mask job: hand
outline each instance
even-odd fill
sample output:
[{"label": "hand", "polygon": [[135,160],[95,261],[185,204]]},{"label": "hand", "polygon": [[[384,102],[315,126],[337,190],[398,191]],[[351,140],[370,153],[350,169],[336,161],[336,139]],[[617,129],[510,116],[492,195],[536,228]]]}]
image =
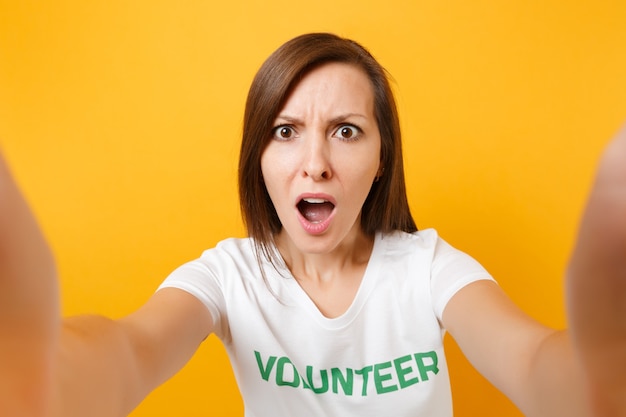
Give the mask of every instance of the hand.
[{"label": "hand", "polygon": [[3,159],[0,154],[0,416],[44,416],[51,394],[59,319],[56,274],[51,252],[26,203],[13,180]]},{"label": "hand", "polygon": [[590,392],[590,398],[596,416],[626,416],[626,127],[608,146],[602,158],[580,227],[578,238],[568,270],[568,306],[571,332],[575,347],[584,368]]}]

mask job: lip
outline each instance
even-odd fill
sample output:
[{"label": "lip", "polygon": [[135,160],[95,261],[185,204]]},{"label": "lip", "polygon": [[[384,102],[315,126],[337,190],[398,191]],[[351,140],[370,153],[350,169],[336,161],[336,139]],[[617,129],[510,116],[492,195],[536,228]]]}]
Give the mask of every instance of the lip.
[{"label": "lip", "polygon": [[[315,235],[320,235],[327,231],[335,215],[336,201],[332,196],[322,193],[303,193],[297,197],[294,205],[297,217],[302,227],[308,234]],[[317,223],[313,223],[307,220],[297,208],[298,203],[305,198],[314,199],[322,199],[328,201],[335,206],[329,216],[324,221]]]}]

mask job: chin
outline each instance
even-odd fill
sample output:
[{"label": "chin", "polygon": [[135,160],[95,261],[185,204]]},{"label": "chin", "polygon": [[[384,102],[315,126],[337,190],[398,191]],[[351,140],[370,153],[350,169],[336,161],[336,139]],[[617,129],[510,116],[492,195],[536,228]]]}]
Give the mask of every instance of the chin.
[{"label": "chin", "polygon": [[293,246],[302,253],[319,255],[331,253],[335,249],[336,249],[339,243],[335,240],[330,237],[322,235],[317,235],[315,236],[307,236],[304,238],[300,238],[293,241]]},{"label": "chin", "polygon": [[330,254],[342,246],[343,243],[347,241],[352,241],[349,237],[351,231],[341,234],[333,230],[329,230],[322,234],[310,234],[298,229],[297,232],[292,234],[287,232],[283,234],[286,239],[283,243],[303,254],[320,255]]}]

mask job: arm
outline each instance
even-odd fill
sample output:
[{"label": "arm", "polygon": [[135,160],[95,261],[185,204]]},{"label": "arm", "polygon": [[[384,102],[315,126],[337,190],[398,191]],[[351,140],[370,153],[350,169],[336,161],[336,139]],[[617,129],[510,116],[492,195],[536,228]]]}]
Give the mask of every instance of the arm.
[{"label": "arm", "polygon": [[152,390],[171,377],[186,364],[200,344],[210,332],[213,325],[210,314],[204,305],[190,294],[178,289],[164,289],[159,291],[139,310],[125,318],[116,321],[97,316],[84,316],[67,319],[64,323],[59,345],[58,358],[57,389],[53,406],[54,417],[111,416],[125,416],[141,402]]},{"label": "arm", "polygon": [[78,317],[60,321],[56,273],[52,253],[3,161],[0,157],[0,415],[23,417],[121,416],[128,414],[150,391],[170,377],[187,362],[203,339],[211,332],[213,324],[210,314],[201,302],[181,290],[165,289],[158,292],[139,310],[125,318],[116,321],[94,316]]},{"label": "arm", "polygon": [[596,181],[590,196],[568,272],[569,307],[571,331],[557,331],[544,327],[521,312],[494,283],[477,282],[461,290],[450,301],[443,315],[444,323],[468,358],[479,371],[506,395],[526,414],[532,416],[588,416],[609,417],[626,416],[626,129],[610,144],[601,162]]},{"label": "arm", "polygon": [[478,281],[460,290],[450,301],[444,312],[444,325],[457,342],[462,351],[475,368],[503,393],[528,417],[562,416],[566,417],[588,416],[582,373],[567,332],[550,329],[533,320],[518,308],[495,283],[488,281]]}]

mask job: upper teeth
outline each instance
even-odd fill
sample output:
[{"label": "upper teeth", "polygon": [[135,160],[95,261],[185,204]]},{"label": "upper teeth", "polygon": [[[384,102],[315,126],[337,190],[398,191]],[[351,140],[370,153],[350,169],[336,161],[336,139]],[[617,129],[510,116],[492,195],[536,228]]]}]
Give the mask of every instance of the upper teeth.
[{"label": "upper teeth", "polygon": [[318,198],[304,198],[303,200],[308,203],[316,204],[320,204],[326,202],[326,200]]}]

